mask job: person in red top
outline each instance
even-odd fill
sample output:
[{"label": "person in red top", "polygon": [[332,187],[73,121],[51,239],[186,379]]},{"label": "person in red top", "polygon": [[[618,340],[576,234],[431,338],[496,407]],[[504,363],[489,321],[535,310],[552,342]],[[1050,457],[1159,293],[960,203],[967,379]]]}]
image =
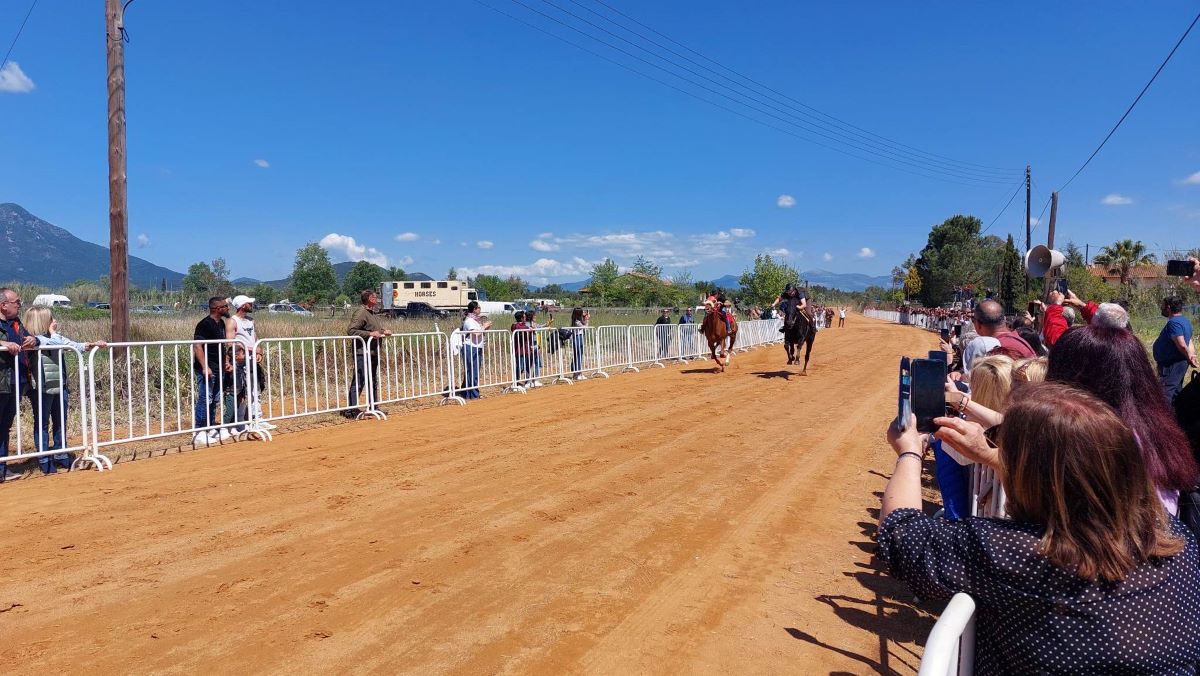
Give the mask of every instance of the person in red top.
[{"label": "person in red top", "polygon": [[[1043,334],[1044,342],[1047,348],[1052,348],[1064,332],[1069,328],[1069,324],[1063,314],[1063,307],[1064,295],[1053,289],[1048,295],[1049,305],[1045,305],[1039,301],[1034,301],[1043,307]],[[1094,312],[1094,310],[1085,314],[1085,319],[1089,319]]]}]

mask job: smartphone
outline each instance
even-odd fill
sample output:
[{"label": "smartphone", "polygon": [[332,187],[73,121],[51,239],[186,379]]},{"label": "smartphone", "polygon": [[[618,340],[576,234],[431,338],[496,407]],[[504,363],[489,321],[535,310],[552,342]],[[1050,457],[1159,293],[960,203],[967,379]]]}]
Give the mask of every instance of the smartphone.
[{"label": "smartphone", "polygon": [[951,334],[949,328],[944,328],[940,330],[940,337],[942,342],[949,343]]},{"label": "smartphone", "polygon": [[954,336],[961,338],[962,332],[962,324],[958,324],[953,327],[954,331]]},{"label": "smartphone", "polygon": [[1068,289],[1068,280],[1065,278],[1061,278],[1057,280],[1057,291],[1065,296],[1066,296]]},{"label": "smartphone", "polygon": [[911,403],[910,394],[911,390],[910,371],[910,360],[907,356],[900,359],[897,426],[901,431],[906,429],[911,412]]},{"label": "smartphone", "polygon": [[936,360],[940,361],[944,363],[948,363],[948,356],[945,351],[937,350],[931,350],[928,354],[928,359],[932,360]]},{"label": "smartphone", "polygon": [[927,433],[936,431],[937,427],[933,422],[934,418],[946,416],[945,386],[946,376],[946,363],[939,360],[927,359],[916,359],[910,363],[911,411],[916,416],[918,432]]},{"label": "smartphone", "polygon": [[1168,260],[1166,272],[1167,276],[1190,277],[1195,273],[1195,264],[1189,260]]},{"label": "smartphone", "polygon": [[1035,302],[1030,302],[1027,306],[1027,310],[1030,315],[1037,315],[1039,311],[1038,306]]}]

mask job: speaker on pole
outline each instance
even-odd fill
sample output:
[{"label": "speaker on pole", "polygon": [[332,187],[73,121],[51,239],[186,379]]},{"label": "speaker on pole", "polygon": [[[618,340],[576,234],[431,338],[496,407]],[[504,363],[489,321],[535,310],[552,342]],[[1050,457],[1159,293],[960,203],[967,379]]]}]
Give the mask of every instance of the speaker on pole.
[{"label": "speaker on pole", "polygon": [[1034,246],[1026,255],[1024,263],[1027,274],[1032,277],[1040,278],[1065,264],[1065,256],[1060,252],[1049,248],[1043,245]]}]

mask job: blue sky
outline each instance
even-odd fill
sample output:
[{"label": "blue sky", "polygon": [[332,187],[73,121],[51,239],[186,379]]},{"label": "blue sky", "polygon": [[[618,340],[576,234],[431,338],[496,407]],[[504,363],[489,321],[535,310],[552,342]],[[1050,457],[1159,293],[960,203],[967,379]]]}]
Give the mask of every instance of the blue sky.
[{"label": "blue sky", "polygon": [[[473,0],[319,3],[302,0],[186,3],[139,0],[127,14],[128,149],[131,253],[175,269],[224,255],[236,277],[283,278],[303,243],[322,240],[336,261],[365,258],[439,275],[447,269],[518,274],[535,281],[575,281],[606,255],[627,266],[639,253],[704,280],[743,270],[757,252],[775,252],[799,268],[884,274],[923,244],[930,225],[961,211],[991,221],[1015,187],[1025,164],[1033,164],[1035,213],[1088,155],[1136,94],[1196,13],[1194,2],[834,3],[613,0],[607,3],[691,48],[804,103],[922,151],[1007,170],[1009,185],[944,182],[848,157],[700,101],[538,32]],[[105,70],[101,2],[43,2],[37,7],[0,81],[0,201],[12,201],[88,240],[107,243]],[[1157,249],[1200,245],[1200,36],[1192,34],[1138,108],[1091,166],[1063,193],[1057,238],[1098,245],[1131,236]],[[539,16],[513,0],[481,1],[757,119],[805,133],[664,74]],[[29,5],[13,0],[0,4],[0,47],[6,47]],[[991,231],[1023,235],[1023,194]],[[592,0],[551,0],[582,16],[610,10]],[[588,30],[544,0],[520,1]],[[646,53],[589,28],[639,56]]]}]

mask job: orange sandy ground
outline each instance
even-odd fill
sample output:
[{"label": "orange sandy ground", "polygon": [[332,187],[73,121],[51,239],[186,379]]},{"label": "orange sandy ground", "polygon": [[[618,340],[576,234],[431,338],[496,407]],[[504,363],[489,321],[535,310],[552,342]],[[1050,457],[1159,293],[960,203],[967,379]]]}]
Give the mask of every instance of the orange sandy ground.
[{"label": "orange sandy ground", "polygon": [[0,646],[4,673],[94,672],[281,673],[837,673],[914,672],[932,620],[905,589],[875,569],[871,561],[878,497],[895,459],[882,437],[894,407],[896,357],[926,351],[935,340],[924,332],[851,316],[846,327],[819,333],[808,377],[785,365],[781,346],[738,355],[725,375],[696,363],[441,408],[278,436],[271,444],[251,442],[128,463],[109,473],[81,472],[0,486],[0,507],[7,521],[0,592]]}]

